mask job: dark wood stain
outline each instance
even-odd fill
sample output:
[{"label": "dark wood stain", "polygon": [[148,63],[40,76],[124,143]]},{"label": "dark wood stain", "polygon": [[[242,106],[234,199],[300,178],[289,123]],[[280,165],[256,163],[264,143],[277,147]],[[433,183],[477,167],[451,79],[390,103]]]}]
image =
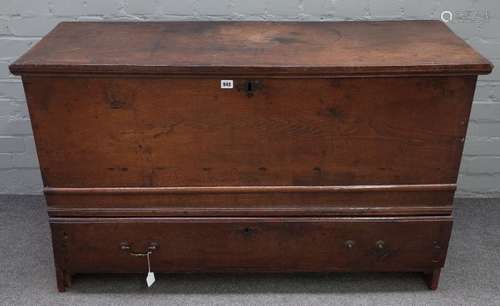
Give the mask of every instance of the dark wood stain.
[{"label": "dark wood stain", "polygon": [[25,55],[9,67],[13,73],[95,73],[191,74],[195,68],[197,74],[255,74],[294,75],[316,74],[323,75],[340,74],[353,75],[364,74],[447,73],[488,73],[492,68],[491,63],[477,53],[439,21],[375,21],[371,22],[126,22],[64,22],[60,24]]},{"label": "dark wood stain", "polygon": [[[145,272],[145,258],[132,256],[127,252],[144,252],[153,246],[152,265],[156,272],[422,271],[430,289],[436,289],[445,258],[452,225],[452,204],[477,75],[490,72],[493,66],[439,21],[389,21],[377,22],[63,22],[9,68],[22,76],[41,168],[51,227],[58,289],[64,291],[75,273],[115,272]],[[220,79],[234,79],[235,89],[220,89]]]},{"label": "dark wood stain", "polygon": [[[144,181],[150,186],[287,185],[342,185],[455,183],[466,128],[457,118],[467,118],[475,82],[475,77],[344,79],[338,81],[337,90],[328,90],[328,79],[265,79],[263,90],[256,91],[250,102],[246,94],[236,91],[221,91],[215,79],[166,79],[124,78],[113,80],[109,78],[29,77],[31,84],[32,97],[28,102],[37,133],[47,135],[37,140],[39,160],[46,166],[47,186],[70,187],[88,187],[141,186]],[[121,108],[112,107],[109,101],[111,81],[118,93],[128,90],[128,94],[120,94]],[[128,176],[103,170],[110,165],[128,167]],[[151,172],[157,167],[168,168],[171,175],[152,176]],[[409,94],[415,85],[425,83],[429,86],[418,94]],[[455,98],[434,87],[436,82],[451,92],[459,92]],[[200,175],[203,168],[211,168],[210,176]],[[334,106],[325,106],[321,101],[326,96]],[[315,166],[321,167],[321,178],[316,175]],[[212,99],[214,92],[219,92],[218,100]],[[273,104],[264,103],[266,98],[272,100]]]}]

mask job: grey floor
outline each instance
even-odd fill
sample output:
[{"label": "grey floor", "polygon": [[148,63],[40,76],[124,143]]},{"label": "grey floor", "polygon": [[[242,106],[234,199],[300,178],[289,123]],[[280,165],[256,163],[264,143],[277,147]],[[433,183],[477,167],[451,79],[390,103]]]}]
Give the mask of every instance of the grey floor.
[{"label": "grey floor", "polygon": [[157,275],[157,282],[151,289],[145,289],[143,275],[94,275],[76,276],[72,287],[65,293],[58,293],[56,289],[48,223],[43,200],[40,196],[0,196],[0,305],[127,305],[131,304],[150,305],[167,304],[177,305],[311,305],[429,305],[433,304],[450,305],[500,305],[500,199],[466,200],[457,200],[454,213],[455,222],[446,265],[443,271],[439,289],[435,292],[427,290],[419,274],[404,273],[372,274],[349,274],[345,273],[331,274],[245,275]]}]

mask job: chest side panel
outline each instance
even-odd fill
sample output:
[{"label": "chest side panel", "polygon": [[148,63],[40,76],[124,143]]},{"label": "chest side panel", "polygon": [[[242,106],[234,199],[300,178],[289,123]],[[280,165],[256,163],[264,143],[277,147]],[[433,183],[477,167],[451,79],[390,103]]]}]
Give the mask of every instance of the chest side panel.
[{"label": "chest side panel", "polygon": [[[24,79],[45,186],[53,187],[232,186],[398,184],[422,184],[455,183],[475,82],[473,77],[312,79],[262,79],[251,97],[242,89],[221,89],[219,79],[95,78],[39,78]],[[245,81],[237,79],[234,87],[240,87]]]}]

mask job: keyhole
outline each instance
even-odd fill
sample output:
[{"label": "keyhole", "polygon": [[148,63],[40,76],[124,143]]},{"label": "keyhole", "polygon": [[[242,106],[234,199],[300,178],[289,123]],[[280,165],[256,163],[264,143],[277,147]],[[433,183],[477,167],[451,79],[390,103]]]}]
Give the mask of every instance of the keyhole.
[{"label": "keyhole", "polygon": [[247,80],[241,83],[241,84],[238,88],[238,90],[244,91],[248,97],[252,97],[256,91],[260,89],[261,87],[261,83],[260,85],[259,81],[251,80]]},{"label": "keyhole", "polygon": [[255,230],[254,229],[249,227],[245,227],[242,231],[244,237],[250,237],[254,234]]}]

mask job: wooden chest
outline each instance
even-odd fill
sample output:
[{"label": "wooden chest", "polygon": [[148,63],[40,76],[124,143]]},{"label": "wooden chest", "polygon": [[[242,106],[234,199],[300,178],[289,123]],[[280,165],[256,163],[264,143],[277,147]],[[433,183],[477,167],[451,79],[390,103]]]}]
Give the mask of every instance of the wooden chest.
[{"label": "wooden chest", "polygon": [[400,21],[392,22],[254,22],[62,23],[10,67],[11,71],[22,76],[37,147],[51,225],[59,291],[70,285],[73,273],[147,272],[145,254],[149,252],[153,272],[255,271],[260,272],[341,271],[419,271],[425,273],[430,288],[435,289],[445,260],[452,222],[452,203],[477,75],[491,72],[492,65],[438,21]]}]

